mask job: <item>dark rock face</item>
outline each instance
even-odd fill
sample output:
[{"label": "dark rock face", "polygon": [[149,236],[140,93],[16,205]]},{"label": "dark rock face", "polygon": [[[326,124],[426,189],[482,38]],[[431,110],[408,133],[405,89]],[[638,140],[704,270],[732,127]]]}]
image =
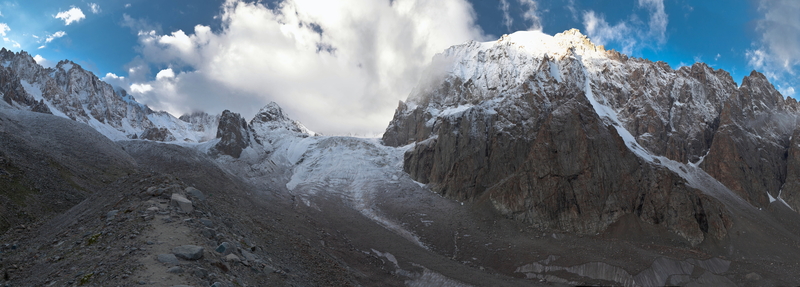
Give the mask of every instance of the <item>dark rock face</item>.
[{"label": "dark rock face", "polygon": [[141,139],[156,141],[160,141],[165,142],[174,141],[176,140],[173,134],[167,129],[162,127],[160,128],[153,127],[145,130],[139,137]]},{"label": "dark rock face", "polygon": [[392,146],[401,146],[412,143],[418,140],[425,140],[431,133],[431,127],[424,124],[433,117],[418,108],[410,111],[407,105],[401,101],[399,104],[392,121],[384,134],[383,141],[385,145]]},{"label": "dark rock face", "polygon": [[[404,165],[406,171],[415,179],[424,183],[433,183],[433,189],[447,196],[461,200],[476,200],[489,199],[497,210],[509,216],[538,226],[585,234],[594,234],[603,230],[624,214],[635,214],[643,221],[667,227],[685,238],[692,244],[699,244],[707,235],[719,239],[724,238],[731,223],[724,209],[717,201],[686,185],[684,180],[667,169],[649,164],[631,152],[612,126],[605,125],[596,115],[580,89],[574,86],[564,90],[563,98],[550,109],[543,109],[534,105],[525,105],[523,113],[531,115],[529,135],[525,137],[514,137],[515,133],[527,131],[521,128],[512,132],[499,131],[494,123],[500,118],[507,118],[524,108],[517,106],[507,109],[497,109],[495,116],[477,109],[465,112],[462,117],[443,119],[434,138],[419,143],[406,154]],[[480,131],[472,133],[462,131]]]},{"label": "dark rock face", "polygon": [[744,78],[737,94],[724,104],[720,118],[720,128],[717,132],[708,155],[700,167],[756,206],[763,207],[769,203],[767,192],[778,198],[782,185],[786,182],[789,146],[790,139],[797,123],[797,104],[793,101],[786,101],[774,88],[762,74],[754,72],[749,76]]},{"label": "dark rock face", "polygon": [[785,200],[790,207],[796,211],[800,210],[800,129],[796,129],[791,136],[787,156],[786,164],[787,168],[786,177],[786,181],[778,195],[784,200]]},{"label": "dark rock face", "polygon": [[[767,192],[776,198],[786,178],[787,164],[786,155],[791,135],[798,118],[798,104],[792,99],[786,100],[762,74],[754,71],[743,79],[741,87],[737,87],[727,72],[713,69],[701,63],[675,70],[642,60],[634,60],[643,66],[632,68],[630,64],[621,66],[621,70],[629,72],[630,77],[610,72],[598,77],[598,83],[595,93],[611,100],[607,103],[620,110],[619,115],[625,126],[636,138],[639,143],[653,153],[683,163],[698,163],[701,168],[756,207],[764,207],[769,204]],[[619,88],[627,85],[631,88]]]},{"label": "dark rock face", "polygon": [[216,150],[223,154],[231,156],[235,158],[239,158],[242,151],[249,146],[251,137],[250,133],[250,129],[246,121],[237,113],[233,113],[228,110],[224,110],[220,118],[216,137],[221,140],[215,146]]},{"label": "dark rock face", "polygon": [[404,168],[412,177],[446,196],[463,200],[491,200],[497,210],[509,216],[541,226],[586,234],[602,231],[623,215],[633,214],[643,221],[666,227],[695,245],[707,238],[723,239],[732,223],[725,206],[718,200],[697,189],[668,165],[698,166],[742,198],[759,208],[770,204],[770,196],[797,209],[800,205],[800,149],[795,129],[798,118],[798,106],[796,100],[783,98],[761,73],[753,72],[739,88],[727,72],[713,69],[702,63],[674,70],[664,63],[626,57],[594,46],[579,34],[570,31],[554,37],[561,43],[570,43],[542,56],[531,55],[503,38],[490,48],[474,44],[453,47],[438,57],[449,58],[458,65],[438,83],[417,88],[406,103],[401,103],[383,137],[384,144],[394,146],[416,143],[405,155]]}]

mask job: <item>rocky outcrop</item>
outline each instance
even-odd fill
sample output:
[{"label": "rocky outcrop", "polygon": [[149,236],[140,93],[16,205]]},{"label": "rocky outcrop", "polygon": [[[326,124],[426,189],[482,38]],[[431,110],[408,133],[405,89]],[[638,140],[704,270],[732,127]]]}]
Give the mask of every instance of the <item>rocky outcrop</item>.
[{"label": "rocky outcrop", "polygon": [[221,140],[215,145],[215,148],[219,153],[231,156],[235,158],[239,158],[243,150],[249,146],[250,146],[251,135],[250,128],[246,121],[238,113],[234,113],[228,110],[224,110],[220,117],[216,137]]},{"label": "rocky outcrop", "polygon": [[432,127],[425,124],[430,120],[432,116],[419,109],[410,110],[408,106],[404,102],[400,101],[392,121],[384,134],[383,139],[384,144],[390,146],[401,146],[412,143],[418,140],[426,139],[432,133]]},{"label": "rocky outcrop", "polygon": [[785,182],[780,191],[773,198],[777,200],[782,200],[786,202],[789,207],[796,211],[800,211],[800,129],[795,129],[790,139],[787,155],[786,165],[787,169]]},{"label": "rocky outcrop", "polygon": [[779,195],[782,185],[786,182],[787,160],[790,138],[796,126],[798,117],[796,101],[786,101],[761,73],[754,72],[749,76],[744,78],[738,91],[725,105],[720,116],[720,127],[714,137],[711,148],[701,167],[725,185],[756,206],[763,207],[770,203],[768,193],[775,197]]},{"label": "rocky outcrop", "polygon": [[175,141],[176,139],[168,129],[162,127],[160,128],[152,127],[154,128],[149,128],[144,131],[138,138],[146,140],[159,141],[166,142]]}]

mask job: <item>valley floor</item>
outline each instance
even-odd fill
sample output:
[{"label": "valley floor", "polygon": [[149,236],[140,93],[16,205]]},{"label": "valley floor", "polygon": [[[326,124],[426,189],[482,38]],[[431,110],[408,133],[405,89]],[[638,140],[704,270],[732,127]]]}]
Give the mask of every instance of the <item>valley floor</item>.
[{"label": "valley floor", "polygon": [[[444,198],[409,178],[402,170],[403,148],[388,148],[371,139],[340,137],[307,137],[274,142],[270,151],[246,150],[240,159],[208,156],[208,145],[182,146],[144,141],[103,142],[99,134],[95,144],[53,138],[65,149],[31,147],[44,158],[62,164],[68,172],[51,174],[74,180],[43,185],[33,196],[36,206],[56,206],[55,199],[40,196],[46,187],[58,191],[72,185],[85,197],[66,209],[35,216],[22,224],[14,224],[0,238],[0,281],[9,286],[481,286],[584,285],[659,286],[663,285],[730,286],[800,285],[795,273],[800,267],[797,215],[776,202],[758,216],[738,212],[731,233],[724,241],[707,240],[694,248],[674,233],[625,217],[604,232],[590,237],[537,228],[500,216],[488,202],[461,202]],[[54,126],[36,124],[53,120],[76,133],[91,133],[48,115],[2,112],[0,127],[4,139],[0,156],[17,167],[19,176],[27,178],[40,162],[26,162],[27,155],[17,154],[32,136],[17,131],[25,128],[46,136]],[[118,171],[97,182],[91,179],[97,173],[82,162],[67,162],[69,157],[96,150],[94,145],[106,145]],[[191,210],[172,198],[174,193],[191,200]],[[202,247],[192,255],[174,248],[186,245]],[[5,222],[18,222],[16,214],[2,210]],[[34,204],[29,199],[19,210]]]}]

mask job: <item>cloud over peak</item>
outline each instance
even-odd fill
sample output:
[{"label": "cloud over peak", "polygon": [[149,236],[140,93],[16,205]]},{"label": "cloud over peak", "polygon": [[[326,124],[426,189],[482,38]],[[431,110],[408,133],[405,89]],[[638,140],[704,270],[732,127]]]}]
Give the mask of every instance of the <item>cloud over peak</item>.
[{"label": "cloud over peak", "polygon": [[759,3],[759,11],[764,17],[757,22],[756,31],[760,33],[760,39],[752,44],[753,48],[746,52],[747,61],[752,68],[760,70],[772,80],[784,96],[795,96],[795,86],[800,85],[800,79],[797,74],[797,70],[800,66],[800,17],[796,16],[800,13],[800,2],[789,0],[763,1]]},{"label": "cloud over peak", "polygon": [[[583,12],[583,23],[587,34],[596,44],[606,45],[611,43],[615,43],[622,47],[622,52],[626,54],[630,54],[648,43],[655,42],[657,46],[666,43],[667,37],[666,32],[669,21],[668,16],[665,11],[663,0],[638,0],[637,5],[638,8],[647,10],[649,17],[649,21],[646,25],[637,19],[636,14],[632,15],[628,21],[621,21],[613,25],[609,24],[603,14],[599,14],[591,10]],[[570,10],[574,10],[574,7],[570,6]]]},{"label": "cloud over peak", "polygon": [[198,25],[189,33],[180,30],[167,34],[149,31],[138,33],[142,61],[138,65],[145,70],[150,65],[173,67],[158,73],[155,79],[128,77],[129,86],[136,97],[152,107],[179,114],[195,110],[205,110],[213,113],[226,108],[239,111],[248,116],[254,115],[260,107],[271,101],[279,102],[288,112],[311,128],[329,134],[381,132],[390,120],[398,100],[405,100],[424,68],[435,54],[452,45],[483,38],[482,31],[474,23],[475,15],[470,4],[464,0],[423,1],[419,0],[374,1],[370,0],[329,1],[323,0],[284,0],[271,9],[260,3],[229,0],[223,4],[221,15],[222,31],[213,31],[207,26]]},{"label": "cloud over peak", "polygon": [[668,16],[665,11],[663,0],[638,0],[638,6],[646,9],[650,12],[649,29],[649,34],[656,39],[662,44],[666,41],[666,31],[668,23]]}]

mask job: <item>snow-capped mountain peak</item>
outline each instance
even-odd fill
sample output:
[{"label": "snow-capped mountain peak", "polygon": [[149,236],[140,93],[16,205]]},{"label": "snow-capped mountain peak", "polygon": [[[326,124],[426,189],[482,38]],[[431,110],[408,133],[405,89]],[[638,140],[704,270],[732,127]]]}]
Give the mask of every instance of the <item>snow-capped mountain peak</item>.
[{"label": "snow-capped mountain peak", "polygon": [[213,138],[217,123],[215,120],[182,121],[165,112],[157,112],[138,102],[124,90],[115,88],[101,80],[91,72],[84,69],[78,64],[68,60],[62,60],[53,68],[42,67],[26,52],[15,53],[2,48],[0,52],[0,62],[3,68],[0,76],[7,84],[0,88],[5,102],[14,108],[51,113],[55,115],[88,124],[112,140],[139,138],[164,141],[191,142],[201,142]]},{"label": "snow-capped mountain peak", "polygon": [[265,134],[270,133],[275,130],[284,130],[307,135],[317,135],[314,132],[307,129],[304,125],[297,121],[290,119],[279,105],[275,102],[271,102],[259,110],[250,123],[257,131],[262,131],[261,134]]},{"label": "snow-capped mountain peak", "polygon": [[504,35],[496,41],[480,43],[482,48],[491,48],[500,45],[510,45],[515,46],[536,57],[543,57],[546,55],[553,57],[568,55],[571,50],[584,57],[606,57],[606,52],[603,46],[598,46],[591,42],[589,38],[576,29],[572,29],[552,36],[539,31],[519,31],[508,35]]}]

